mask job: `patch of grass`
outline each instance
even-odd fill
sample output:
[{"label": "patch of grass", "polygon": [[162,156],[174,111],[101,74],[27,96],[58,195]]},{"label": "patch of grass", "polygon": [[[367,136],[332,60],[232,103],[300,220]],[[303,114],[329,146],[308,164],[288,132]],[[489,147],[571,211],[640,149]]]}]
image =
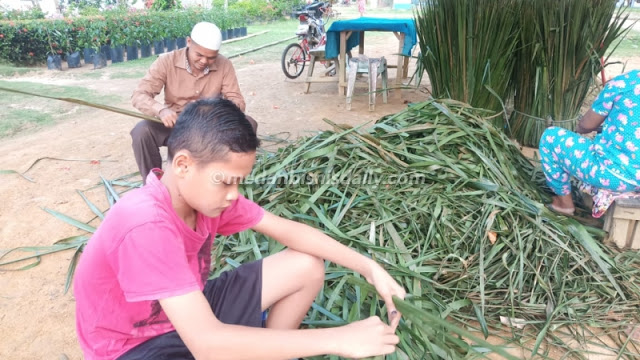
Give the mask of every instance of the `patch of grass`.
[{"label": "patch of grass", "polygon": [[[298,25],[298,19],[290,19],[264,24],[255,24],[248,27],[248,35],[255,34],[264,31],[268,32],[248,39],[231,42],[222,45],[221,50],[221,54],[228,57],[237,54],[241,52],[294,36]],[[283,42],[242,56],[233,58],[232,61],[237,70],[239,66],[249,65],[252,60],[256,64],[271,63],[279,61],[283,50],[289,42]],[[296,39],[292,39],[291,42],[296,42]]]},{"label": "patch of grass", "polygon": [[612,54],[612,56],[619,57],[628,57],[637,56],[640,52],[640,31],[630,30],[623,40],[621,41],[619,45]]},{"label": "patch of grass", "polygon": [[[85,101],[111,105],[121,102],[123,97],[115,95],[111,95],[105,94],[79,86],[60,86],[37,83],[33,82],[19,81],[0,81],[0,87],[10,88],[30,92],[42,94],[54,94],[58,96],[80,99]],[[25,95],[9,95],[8,98],[14,99],[18,96],[21,102],[33,104],[34,100],[39,101],[56,101],[33,97],[29,97]],[[0,92],[2,95],[0,98],[0,105],[7,103],[7,96],[4,92]]]},{"label": "patch of grass", "polygon": [[122,62],[114,64],[109,64],[106,68],[101,70],[117,69],[119,70],[122,69],[136,69],[143,68],[146,70],[158,57],[154,55],[146,58],[137,59],[135,60]]},{"label": "patch of grass", "polygon": [[53,123],[53,118],[52,114],[33,109],[8,109],[8,111],[2,115],[2,120],[0,120],[0,137],[10,136],[25,130],[38,128],[41,126]]},{"label": "patch of grass", "polygon": [[136,71],[134,72],[115,72],[111,74],[109,74],[109,78],[112,79],[128,79],[137,78],[141,79],[146,73],[146,71]]},{"label": "patch of grass", "polygon": [[0,65],[0,77],[9,77],[17,75],[22,75],[33,71],[37,71],[40,70],[36,68],[16,67],[11,65],[1,64]]},{"label": "patch of grass", "polygon": [[[78,105],[66,103],[66,102],[0,91],[0,137],[13,135],[26,129],[38,128],[53,123],[56,116]],[[111,105],[117,104],[123,101],[122,96],[104,94],[78,86],[59,86],[28,82],[0,81],[0,87],[8,88],[41,94],[51,94],[84,100],[90,102]]]},{"label": "patch of grass", "polygon": [[156,60],[158,56],[151,56],[151,57],[113,64],[109,64],[106,68],[93,70],[93,71],[82,73],[79,77],[91,79],[98,79],[103,77],[107,79],[121,79],[142,78],[146,73],[152,62]]},{"label": "patch of grass", "polygon": [[104,74],[104,72],[102,72],[99,70],[93,70],[95,71],[87,72],[83,73],[79,75],[79,77],[93,79],[97,79],[101,78]]}]

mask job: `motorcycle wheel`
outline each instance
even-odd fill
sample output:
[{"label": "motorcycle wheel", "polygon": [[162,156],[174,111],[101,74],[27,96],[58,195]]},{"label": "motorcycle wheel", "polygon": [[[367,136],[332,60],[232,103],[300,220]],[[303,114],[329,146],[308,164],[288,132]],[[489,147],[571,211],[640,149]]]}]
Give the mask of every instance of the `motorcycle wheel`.
[{"label": "motorcycle wheel", "polygon": [[286,47],[282,55],[281,63],[283,72],[288,78],[293,79],[299,77],[302,73],[304,69],[306,60],[306,54],[300,45],[296,43],[292,43]]}]

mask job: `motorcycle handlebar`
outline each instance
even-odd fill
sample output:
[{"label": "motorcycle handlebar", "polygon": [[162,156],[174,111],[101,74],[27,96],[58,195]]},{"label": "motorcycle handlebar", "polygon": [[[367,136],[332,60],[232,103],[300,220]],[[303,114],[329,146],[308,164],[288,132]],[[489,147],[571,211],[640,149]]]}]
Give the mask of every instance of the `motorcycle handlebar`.
[{"label": "motorcycle handlebar", "polygon": [[322,17],[322,14],[327,11],[331,4],[327,3],[320,2],[318,3],[313,3],[304,7],[302,10],[292,12],[292,15],[297,18],[301,15],[306,15],[310,17],[317,18],[315,19]]}]

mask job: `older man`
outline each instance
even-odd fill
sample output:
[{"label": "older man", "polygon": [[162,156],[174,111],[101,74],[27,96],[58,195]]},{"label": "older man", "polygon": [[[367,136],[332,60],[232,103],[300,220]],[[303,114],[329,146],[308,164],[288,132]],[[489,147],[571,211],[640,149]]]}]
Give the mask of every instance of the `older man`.
[{"label": "older man", "polygon": [[[191,34],[187,39],[187,47],[160,56],[153,64],[132,95],[133,106],[145,114],[159,118],[163,123],[144,120],[138,123],[131,132],[134,155],[143,180],[153,168],[161,168],[162,162],[159,147],[164,146],[180,113],[186,105],[201,98],[223,97],[231,101],[245,112],[245,102],[240,90],[234,68],[231,62],[219,53],[222,41],[221,32],[216,25],[206,22],[200,22],[193,27]],[[164,104],[154,99],[164,89]],[[256,130],[258,125],[253,118],[246,116]]]}]

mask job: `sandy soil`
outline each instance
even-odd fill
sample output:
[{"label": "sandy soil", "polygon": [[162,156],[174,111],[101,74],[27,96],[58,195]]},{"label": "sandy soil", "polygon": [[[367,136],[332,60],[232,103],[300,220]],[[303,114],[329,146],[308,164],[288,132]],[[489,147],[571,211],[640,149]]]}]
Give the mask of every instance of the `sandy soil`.
[{"label": "sandy soil", "polygon": [[[27,172],[33,183],[15,175],[1,175],[0,192],[0,251],[20,246],[49,246],[56,240],[82,233],[41,210],[46,206],[83,221],[89,221],[94,217],[75,190],[86,190],[99,183],[101,177],[111,179],[137,171],[130,145],[129,132],[137,119],[92,109],[77,108],[61,122],[38,131],[5,139],[0,142],[0,168],[24,172],[34,160],[45,157],[83,160],[79,161],[42,160]],[[71,291],[63,294],[67,270],[73,251],[67,251],[43,257],[41,265],[26,271],[2,271],[0,275],[0,359],[78,359],[82,358],[75,334],[73,297]],[[313,83],[309,94],[303,94],[304,84],[300,79],[294,81],[286,80],[280,69],[280,63],[249,65],[237,69],[240,85],[247,102],[247,112],[259,122],[259,135],[293,139],[312,131],[331,128],[321,119],[326,118],[338,123],[360,125],[403,109],[407,102],[424,101],[426,93],[414,90],[396,90],[386,105],[378,98],[375,112],[368,111],[367,97],[354,97],[352,111],[345,110],[345,97],[339,96],[336,83]],[[128,96],[136,86],[138,79],[105,80],[112,69],[106,67],[100,81],[46,72],[37,76],[29,75],[4,80],[32,81],[41,83],[83,86],[96,91]],[[372,56],[383,53],[391,59],[398,42],[385,38],[368,43]],[[104,210],[108,206],[102,189],[86,191],[90,199]],[[79,69],[68,70],[68,74],[92,71],[90,65]],[[366,81],[359,81],[355,92],[366,92]],[[127,101],[118,106],[133,109]],[[395,70],[390,70],[390,81],[395,79]],[[267,141],[263,144],[268,148],[274,144]]]},{"label": "sandy soil", "polygon": [[[90,190],[102,177],[110,179],[137,171],[130,146],[129,132],[137,119],[80,107],[68,112],[66,119],[38,131],[3,139],[0,143],[0,169],[12,169],[23,172],[37,159],[45,157],[80,160],[81,161],[41,160],[26,174],[35,181],[30,182],[16,175],[1,175],[0,192],[0,251],[20,246],[37,246],[50,245],[56,240],[82,233],[42,210],[45,206],[86,222],[94,217],[75,190],[86,190],[90,199],[104,210],[107,206],[102,188]],[[67,251],[43,257],[40,265],[26,271],[2,271],[0,275],[0,359],[82,359],[76,338],[74,323],[74,300],[71,293],[63,293],[67,270],[73,251]],[[312,84],[310,94],[303,94],[304,84],[300,81],[286,81],[279,64],[247,65],[237,69],[240,84],[247,101],[247,112],[259,121],[259,134],[264,137],[269,135],[294,138],[316,130],[330,128],[322,119],[327,118],[335,122],[360,125],[403,109],[407,103],[427,99],[424,89],[395,90],[387,105],[378,98],[375,112],[369,112],[366,97],[354,97],[352,112],[345,109],[345,98],[338,95],[337,84]],[[28,74],[15,80],[84,86],[92,90],[127,96],[135,87],[138,79],[112,79],[104,75],[100,81],[48,73],[33,77]],[[394,38],[368,42],[368,53],[373,56],[386,55],[393,64],[397,43]],[[73,73],[94,71],[87,67],[74,69]],[[364,92],[366,82],[361,81],[356,91]],[[389,80],[394,81],[396,72],[392,68]],[[113,70],[108,67],[102,70],[107,75]],[[132,108],[127,101],[118,106]]]}]

